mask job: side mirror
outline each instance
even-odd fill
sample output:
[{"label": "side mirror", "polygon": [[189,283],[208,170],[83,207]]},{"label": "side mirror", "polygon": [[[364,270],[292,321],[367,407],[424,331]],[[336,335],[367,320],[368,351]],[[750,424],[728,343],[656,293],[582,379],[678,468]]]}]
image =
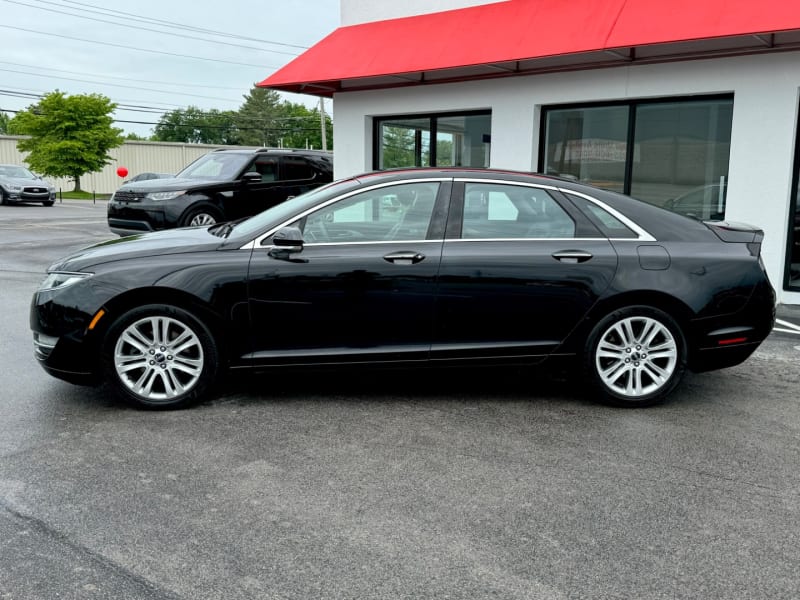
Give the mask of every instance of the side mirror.
[{"label": "side mirror", "polygon": [[243,174],[242,178],[245,183],[260,183],[262,179],[261,174],[255,171],[250,171]]},{"label": "side mirror", "polygon": [[303,248],[303,238],[302,233],[298,227],[292,226],[287,226],[277,231],[272,237],[271,243],[274,247],[272,251],[280,253],[293,253],[300,252]]}]

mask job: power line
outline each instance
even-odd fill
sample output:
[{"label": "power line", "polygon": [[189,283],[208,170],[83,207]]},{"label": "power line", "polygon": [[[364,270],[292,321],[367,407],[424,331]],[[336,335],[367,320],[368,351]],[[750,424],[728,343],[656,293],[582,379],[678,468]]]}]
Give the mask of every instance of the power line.
[{"label": "power line", "polygon": [[1,64],[36,69],[55,72],[94,77],[98,77],[106,79],[118,79],[133,82],[152,83],[162,85],[168,85],[184,87],[197,87],[207,89],[234,90],[240,90],[239,87],[216,86],[212,85],[191,83],[136,79],[128,77],[122,77],[104,74],[90,73],[57,69],[35,65],[31,65],[4,61],[0,61]]},{"label": "power line", "polygon": [[[93,8],[98,10],[91,10],[81,9],[86,11],[107,16],[116,16],[109,13],[114,13],[121,15],[130,20],[134,20],[154,24],[158,23],[166,25],[172,28],[177,28],[195,32],[212,34],[217,36],[269,44],[306,50],[308,46],[299,45],[273,41],[250,37],[187,25],[170,21],[158,19],[151,17],[143,18],[135,14],[106,8],[91,4],[70,0],[63,0],[64,3]],[[33,0],[39,2],[54,3],[44,0]]]},{"label": "power line", "polygon": [[265,69],[278,67],[247,63],[243,63],[211,58],[194,56],[136,47],[92,40],[33,30],[7,25],[0,25],[1,28],[17,30],[39,35],[43,35],[72,40],[87,43],[92,43],[107,46],[153,53],[197,60],[216,62],[244,66],[261,68]]},{"label": "power line", "polygon": [[[52,78],[57,79],[117,87],[160,93],[175,94],[176,92],[172,90],[161,90],[150,88],[145,88],[138,86],[128,86],[128,85],[86,80],[59,76],[51,76]],[[181,92],[181,96],[193,97],[207,99],[218,100],[228,102],[236,102],[239,100],[233,100],[226,98],[214,97],[196,94]],[[6,72],[36,76],[41,77],[42,75],[28,72],[9,69],[4,69],[0,68],[0,72]]]},{"label": "power line", "polygon": [[[132,28],[183,38],[197,40],[204,42],[225,45],[263,52],[268,52],[296,56],[299,52],[290,52],[266,49],[228,42],[214,40],[193,36],[185,35],[173,32],[165,32],[161,30],[144,27],[140,25],[134,26],[129,24],[76,14],[46,7],[40,7],[17,0],[2,0],[2,1],[44,11],[71,16],[77,18],[115,25],[121,27]],[[48,4],[54,4],[43,0],[36,0]]]}]

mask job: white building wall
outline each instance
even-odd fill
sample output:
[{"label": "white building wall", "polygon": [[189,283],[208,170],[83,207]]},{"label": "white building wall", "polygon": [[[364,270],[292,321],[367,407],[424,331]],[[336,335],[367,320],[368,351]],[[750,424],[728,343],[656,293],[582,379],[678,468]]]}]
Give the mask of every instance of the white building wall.
[{"label": "white building wall", "polygon": [[340,7],[341,25],[344,26],[367,22],[438,12],[471,6],[487,4],[491,4],[492,2],[469,0],[406,0],[402,2],[390,2],[370,0],[341,0]]},{"label": "white building wall", "polygon": [[800,293],[783,292],[783,277],[791,187],[800,84],[800,52],[785,53],[615,68],[449,84],[418,86],[398,89],[343,93],[335,95],[336,114],[334,133],[336,144],[335,176],[339,178],[372,169],[372,117],[379,116],[484,109],[492,110],[491,167],[532,170],[538,166],[539,123],[542,105],[725,93],[734,93],[734,105],[726,217],[730,220],[753,223],[765,229],[763,257],[780,302],[800,305]]}]

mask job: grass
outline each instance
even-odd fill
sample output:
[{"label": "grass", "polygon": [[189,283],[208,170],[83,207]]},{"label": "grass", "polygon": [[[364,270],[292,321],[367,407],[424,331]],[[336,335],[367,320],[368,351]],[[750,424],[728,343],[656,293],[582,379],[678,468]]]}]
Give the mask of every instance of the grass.
[{"label": "grass", "polygon": [[93,200],[106,200],[110,198],[110,194],[104,194],[81,191],[77,192],[73,191],[63,191],[59,193],[59,198],[68,199]]}]

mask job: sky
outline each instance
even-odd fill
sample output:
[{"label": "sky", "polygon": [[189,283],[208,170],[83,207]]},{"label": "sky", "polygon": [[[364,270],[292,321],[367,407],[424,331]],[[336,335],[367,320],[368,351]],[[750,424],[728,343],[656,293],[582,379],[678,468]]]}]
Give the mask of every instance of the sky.
[{"label": "sky", "polygon": [[[99,93],[119,105],[113,116],[123,132],[149,136],[162,113],[191,106],[204,109],[237,110],[252,87],[337,28],[340,23],[339,0],[161,0],[0,0],[0,109],[10,116],[36,103],[41,95],[57,90],[69,95]],[[311,106],[320,105],[317,96],[282,94],[285,99]],[[332,112],[329,100],[324,110]]]}]

